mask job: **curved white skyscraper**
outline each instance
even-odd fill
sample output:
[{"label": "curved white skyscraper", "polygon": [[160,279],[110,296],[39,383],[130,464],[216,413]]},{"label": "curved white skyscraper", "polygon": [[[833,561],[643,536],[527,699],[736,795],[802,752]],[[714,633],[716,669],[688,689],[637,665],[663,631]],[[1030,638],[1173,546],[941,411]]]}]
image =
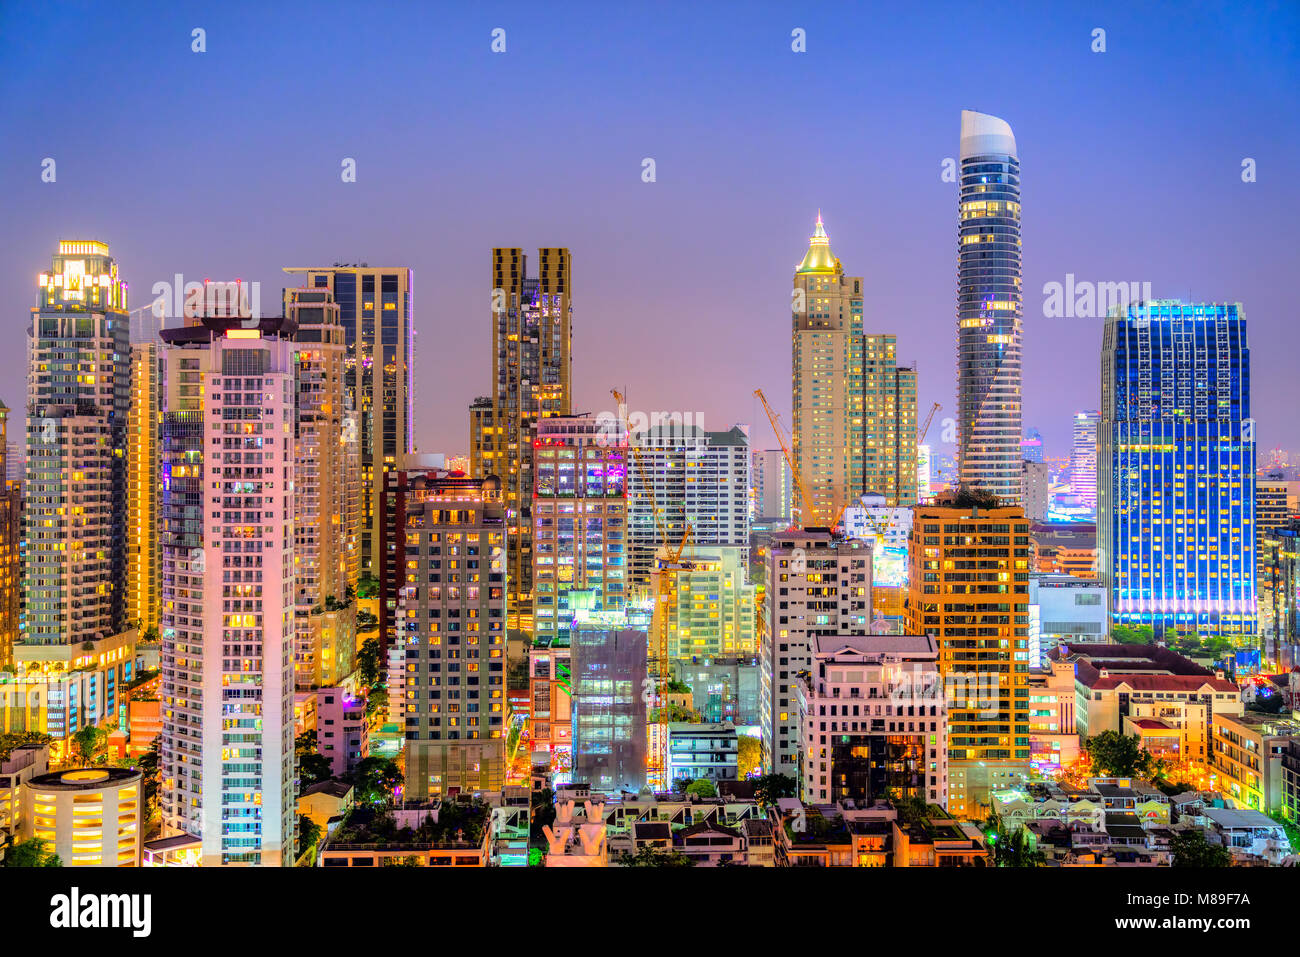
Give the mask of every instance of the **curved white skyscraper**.
[{"label": "curved white skyscraper", "polygon": [[1019,166],[1016,143],[1010,126],[998,117],[971,111],[961,112],[957,322],[958,326],[958,460],[960,485],[985,488],[1007,504],[1020,502],[1022,394],[1022,299]]}]

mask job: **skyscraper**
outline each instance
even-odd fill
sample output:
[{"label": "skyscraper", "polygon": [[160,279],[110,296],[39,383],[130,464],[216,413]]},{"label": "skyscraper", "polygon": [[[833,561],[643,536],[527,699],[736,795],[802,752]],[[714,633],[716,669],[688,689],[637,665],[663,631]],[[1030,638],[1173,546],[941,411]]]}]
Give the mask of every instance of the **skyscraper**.
[{"label": "skyscraper", "polygon": [[840,261],[833,256],[820,214],[806,255],[795,273],[792,299],[793,439],[794,462],[817,516],[800,516],[803,526],[827,524],[845,507],[866,494],[882,494],[890,505],[912,505],[916,499],[916,369],[898,365],[895,335],[863,332],[863,279],[844,276]]},{"label": "skyscraper", "polygon": [[295,352],[292,320],[263,319],[257,328],[245,328],[237,314],[206,312],[180,328],[164,330],[161,534],[162,587],[161,652],[163,728],[161,742],[161,806],[165,837],[183,833],[201,839],[203,865],[252,864],[291,866],[295,859],[293,667],[295,591]]},{"label": "skyscraper", "polygon": [[1040,463],[1044,462],[1044,448],[1041,434],[1037,428],[1027,427],[1024,431],[1024,436],[1020,444],[1022,460]]},{"label": "skyscraper", "polygon": [[589,592],[585,601],[593,611],[615,612],[627,608],[627,438],[607,424],[592,417],[549,418],[539,423],[533,445],[535,485],[531,510],[533,525],[533,577],[535,589],[534,640],[540,644],[568,644],[575,607],[571,594],[576,591]]},{"label": "skyscraper", "polygon": [[500,788],[505,782],[505,733],[506,587],[505,518],[498,479],[413,476],[407,506],[405,536],[405,581],[399,597],[399,634],[408,673],[405,718],[405,771],[408,796],[417,800]]},{"label": "skyscraper", "polygon": [[[661,424],[627,436],[632,460],[627,476],[629,527],[629,587],[647,589],[658,549],[663,545],[678,546],[689,524],[691,546],[749,546],[748,500],[750,472],[748,437],[738,425],[726,431],[710,432],[693,425]],[[665,530],[667,542],[660,536],[658,528]]]},{"label": "skyscraper", "polygon": [[494,248],[492,266],[491,334],[493,381],[490,412],[479,398],[471,408],[471,474],[477,478],[496,474],[503,483],[508,529],[508,579],[511,628],[530,625],[533,600],[532,499],[534,486],[532,449],[538,422],[546,417],[571,415],[571,310],[570,256],[567,247],[544,247],[539,250],[540,267],[537,277],[528,277],[526,256],[520,248]]},{"label": "skyscraper", "polygon": [[126,457],[127,483],[126,501],[128,512],[126,526],[127,542],[126,621],[138,624],[139,630],[157,632],[161,603],[158,541],[160,484],[159,475],[160,381],[160,358],[158,345],[152,342],[131,344],[131,398],[128,416]]},{"label": "skyscraper", "polygon": [[1169,629],[1242,639],[1256,634],[1255,491],[1255,447],[1250,408],[1250,363],[1246,323],[1239,304],[1187,304],[1170,299],[1114,308],[1105,325],[1102,356],[1102,407],[1098,438],[1098,569],[1108,588],[1113,622],[1153,626],[1158,637]]},{"label": "skyscraper", "polygon": [[1020,222],[1020,171],[1015,139],[1010,127],[1003,119],[971,111],[961,111],[957,313],[958,337],[957,421],[959,481],[962,486],[982,486],[1008,504],[1019,502],[1020,484],[1022,394],[1022,294]]},{"label": "skyscraper", "polygon": [[932,635],[939,647],[939,667],[948,690],[949,811],[960,817],[980,819],[990,806],[990,791],[1020,782],[1029,770],[1029,528],[1020,507],[986,508],[943,504],[915,507],[910,541],[907,610],[908,633]]},{"label": "skyscraper", "polygon": [[798,776],[800,736],[797,691],[799,675],[812,667],[812,642],[815,636],[868,635],[872,614],[872,547],[869,542],[837,540],[825,531],[790,531],[773,536],[768,548],[765,603],[767,621],[762,640],[762,678],[761,693],[763,765],[772,772]]},{"label": "skyscraper", "polygon": [[1075,414],[1073,428],[1073,444],[1071,460],[1071,492],[1080,504],[1095,512],[1097,501],[1096,481],[1097,477],[1097,436],[1100,414],[1096,411],[1084,411]]},{"label": "skyscraper", "polygon": [[22,496],[20,482],[4,478],[8,454],[8,407],[0,401],[0,455],[5,458],[0,463],[0,670],[12,665],[14,643],[19,638],[21,562],[20,556]]},{"label": "skyscraper", "polygon": [[789,465],[781,449],[753,450],[751,470],[753,490],[753,506],[751,510],[751,521],[774,520],[789,523],[792,516],[791,505],[794,492],[793,480]]},{"label": "skyscraper", "polygon": [[126,536],[126,445],[131,371],[126,289],[106,243],[90,241],[60,241],[51,272],[41,274],[37,308],[33,308],[29,347],[27,463],[25,526],[28,545],[23,583],[28,608],[24,645],[74,645],[120,633],[125,625]]},{"label": "skyscraper", "polygon": [[364,263],[326,267],[286,267],[283,271],[301,278],[303,286],[332,291],[347,345],[344,361],[346,404],[358,417],[361,482],[360,571],[377,579],[383,558],[379,553],[383,518],[376,504],[383,487],[383,472],[398,467],[398,458],[412,452],[414,393],[412,377],[415,339],[413,324],[413,272],[407,267],[371,267]]},{"label": "skyscraper", "polygon": [[295,397],[294,571],[295,577],[295,682],[300,690],[333,685],[351,672],[356,648],[356,607],[346,597],[356,586],[359,573],[360,545],[358,538],[359,456],[358,431],[345,388],[345,343],[339,308],[328,289],[284,289],[284,313],[296,344]]},{"label": "skyscraper", "polygon": [[[862,437],[863,423],[862,371],[864,342],[862,332],[863,278],[845,276],[839,260],[832,254],[829,239],[819,214],[807,252],[794,275],[792,303],[792,435],[794,463],[817,515],[799,515],[800,525],[811,526],[829,523],[841,507],[861,494],[863,479]],[[795,507],[804,512],[802,500]]]}]

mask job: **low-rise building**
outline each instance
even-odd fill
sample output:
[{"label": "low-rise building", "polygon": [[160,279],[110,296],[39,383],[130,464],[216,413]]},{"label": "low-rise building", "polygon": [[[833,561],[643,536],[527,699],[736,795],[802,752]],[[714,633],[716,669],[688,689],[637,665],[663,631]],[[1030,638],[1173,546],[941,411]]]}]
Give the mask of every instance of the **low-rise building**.
[{"label": "low-rise building", "polygon": [[1234,715],[1214,714],[1211,765],[1216,775],[1215,786],[1222,793],[1234,799],[1240,806],[1270,814],[1282,810],[1284,782],[1283,761],[1290,745],[1300,740],[1300,723],[1290,718],[1249,712]]},{"label": "low-rise building", "polygon": [[718,723],[728,721],[739,727],[759,727],[761,720],[760,701],[761,663],[758,656],[705,656],[672,662],[674,677],[691,688],[691,707],[707,722]]},{"label": "low-rise building", "polygon": [[341,687],[333,686],[316,690],[317,745],[319,753],[331,762],[331,775],[341,777],[355,770],[357,766],[369,753],[368,721],[366,717],[366,702],[364,697],[355,696]]},{"label": "low-rise building", "polygon": [[673,787],[684,785],[696,780],[705,779],[714,782],[737,779],[739,744],[735,726],[729,723],[707,724],[675,723],[668,724],[668,780]]},{"label": "low-rise building", "polygon": [[91,767],[83,769],[35,775],[22,783],[21,835],[23,840],[40,837],[67,867],[135,867],[141,864],[142,774],[133,769]]},{"label": "low-rise building", "polygon": [[1211,808],[1204,809],[1204,815],[1208,819],[1219,842],[1230,851],[1236,861],[1242,863],[1263,863],[1276,866],[1292,854],[1292,849],[1282,825],[1260,811],[1252,809]]},{"label": "low-rise building", "polygon": [[487,867],[491,859],[492,843],[489,806],[482,802],[443,801],[410,802],[386,809],[357,805],[317,850],[317,867],[371,867],[413,862],[418,866]]},{"label": "low-rise building", "polygon": [[309,817],[321,828],[323,834],[329,834],[341,821],[343,817],[354,802],[354,788],[350,783],[336,779],[331,779],[308,786],[297,799],[297,815]]},{"label": "low-rise building", "polygon": [[868,805],[890,794],[940,804],[947,800],[947,714],[945,688],[938,670],[938,648],[928,635],[815,636],[810,637],[812,669],[803,675],[797,685],[801,763],[800,793],[806,800],[827,805],[846,800]]},{"label": "low-rise building", "polygon": [[1067,661],[1048,661],[1045,670],[1031,670],[1029,677],[1029,702],[1031,765],[1040,773],[1054,775],[1075,762],[1080,755],[1080,743],[1075,721],[1075,685],[1073,664]]},{"label": "low-rise building", "polygon": [[1058,573],[1032,573],[1029,577],[1029,645],[1031,667],[1038,667],[1046,663],[1048,653],[1060,643],[1105,643],[1109,629],[1109,616],[1104,583],[1098,579]]},{"label": "low-rise building", "polygon": [[48,771],[49,755],[49,746],[45,744],[30,743],[15,746],[7,754],[0,751],[0,834],[14,835],[20,832],[22,820],[22,785],[38,775],[43,775]]}]

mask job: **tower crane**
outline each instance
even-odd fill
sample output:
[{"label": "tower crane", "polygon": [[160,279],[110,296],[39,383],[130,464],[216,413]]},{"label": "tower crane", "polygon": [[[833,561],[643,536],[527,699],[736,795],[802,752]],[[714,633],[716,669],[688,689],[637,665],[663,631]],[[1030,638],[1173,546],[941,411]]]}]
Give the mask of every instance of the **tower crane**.
[{"label": "tower crane", "polygon": [[[647,704],[658,709],[656,745],[646,757],[647,769],[666,789],[670,783],[667,779],[668,728],[667,689],[671,680],[671,662],[669,654],[669,611],[676,585],[676,574],[685,567],[682,558],[693,531],[689,522],[684,520],[681,540],[675,545],[670,542],[670,528],[662,518],[653,483],[646,472],[640,449],[628,437],[628,449],[642,483],[649,496],[656,538],[662,544],[656,552],[656,561],[659,567],[652,571],[651,592],[654,600],[647,677],[653,669],[655,677],[655,693],[646,697]],[[617,404],[620,425],[626,430],[625,397],[620,391],[611,389],[611,393]]]},{"label": "tower crane", "polygon": [[923,444],[935,413],[941,409],[941,403],[935,402],[932,406],[923,426],[918,432],[917,445]]},{"label": "tower crane", "polygon": [[[795,466],[789,446],[783,436],[778,416],[772,410],[762,390],[757,388],[754,393],[761,403],[772,427],[800,496],[802,503],[801,523],[804,528],[817,526],[818,514],[804,484],[799,471]],[[832,529],[838,526],[848,505],[847,501],[835,512],[833,520],[826,526]]]}]

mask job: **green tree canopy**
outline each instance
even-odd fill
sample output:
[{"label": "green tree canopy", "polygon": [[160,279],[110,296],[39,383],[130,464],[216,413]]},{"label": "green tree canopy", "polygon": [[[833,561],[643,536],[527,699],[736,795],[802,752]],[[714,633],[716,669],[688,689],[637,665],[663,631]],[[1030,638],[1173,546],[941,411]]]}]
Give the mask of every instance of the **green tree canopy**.
[{"label": "green tree canopy", "polygon": [[684,792],[685,794],[698,796],[702,798],[712,798],[717,796],[717,792],[715,784],[710,780],[706,778],[699,778],[686,785]]},{"label": "green tree canopy", "polygon": [[58,855],[47,849],[47,842],[40,838],[33,838],[11,845],[6,852],[3,863],[4,867],[63,867],[62,862]]},{"label": "green tree canopy", "polygon": [[76,758],[82,767],[88,767],[97,763],[103,755],[107,747],[107,732],[96,726],[88,725],[75,732],[72,736],[72,743],[76,754]]},{"label": "green tree canopy", "polygon": [[358,801],[369,803],[384,803],[393,800],[395,791],[404,781],[402,773],[395,762],[390,759],[374,756],[362,759],[354,773],[354,786]]},{"label": "green tree canopy", "polygon": [[1195,828],[1178,832],[1171,841],[1174,867],[1207,868],[1229,867],[1231,863],[1231,854],[1224,846],[1210,844],[1201,830]]},{"label": "green tree canopy", "polygon": [[763,774],[755,780],[754,789],[755,796],[759,803],[765,805],[774,805],[779,799],[794,797],[796,793],[798,784],[795,778],[787,775],[776,773]]},{"label": "green tree canopy", "polygon": [[633,867],[691,867],[696,866],[694,860],[677,850],[660,850],[649,847],[643,847],[635,854],[624,853],[618,858],[617,863],[622,866]]},{"label": "green tree canopy", "polygon": [[1093,774],[1106,776],[1151,778],[1157,775],[1160,768],[1153,756],[1141,746],[1137,737],[1124,735],[1118,732],[1109,730],[1084,739],[1083,744],[1088,756]]}]

